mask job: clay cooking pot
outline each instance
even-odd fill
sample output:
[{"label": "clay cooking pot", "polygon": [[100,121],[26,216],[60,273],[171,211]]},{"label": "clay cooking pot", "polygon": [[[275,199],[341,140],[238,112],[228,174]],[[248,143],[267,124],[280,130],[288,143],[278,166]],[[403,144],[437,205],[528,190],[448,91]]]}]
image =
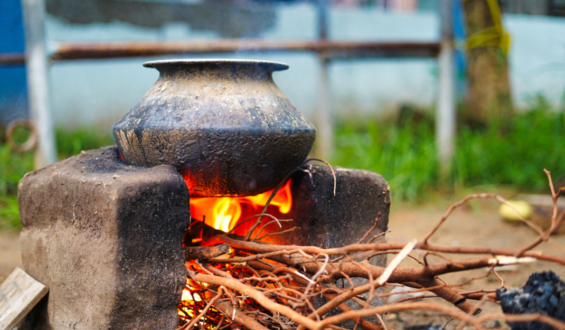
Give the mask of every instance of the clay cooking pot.
[{"label": "clay cooking pot", "polygon": [[148,62],[143,66],[155,68],[161,73],[159,79],[135,106],[113,128],[114,135],[124,160],[131,164],[147,166],[166,164],[175,166],[184,176],[192,196],[236,196],[253,195],[264,192],[276,186],[285,175],[305,160],[315,139],[315,128],[304,116],[300,114],[273,82],[272,72],[288,69],[288,65],[275,62],[244,60],[167,60]]}]

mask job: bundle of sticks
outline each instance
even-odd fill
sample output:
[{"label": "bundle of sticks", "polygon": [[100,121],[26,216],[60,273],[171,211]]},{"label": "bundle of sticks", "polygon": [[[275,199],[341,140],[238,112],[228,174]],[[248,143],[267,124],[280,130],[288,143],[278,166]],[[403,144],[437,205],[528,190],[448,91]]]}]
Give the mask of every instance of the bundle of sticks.
[{"label": "bundle of sticks", "polygon": [[[534,251],[535,246],[547,241],[563,220],[565,213],[558,214],[557,200],[565,189],[554,190],[550,174],[546,170],[554,203],[551,228],[545,231],[525,219],[521,219],[540,235],[537,239],[519,250],[485,247],[441,246],[429,243],[430,239],[454,211],[472,199],[493,199],[513,207],[503,197],[493,194],[478,194],[470,195],[450,206],[441,219],[422,241],[413,240],[407,243],[390,243],[376,240],[382,233],[371,236],[378,222],[378,216],[372,229],[363,235],[356,244],[326,249],[314,246],[272,245],[224,233],[215,235],[206,242],[207,246],[186,248],[188,282],[194,299],[179,308],[185,322],[179,328],[221,329],[229,327],[255,330],[278,329],[343,329],[344,321],[354,325],[354,329],[361,328],[371,330],[387,329],[382,314],[401,311],[424,310],[442,313],[459,322],[457,330],[469,325],[483,330],[486,321],[497,320],[508,322],[531,321],[543,322],[559,329],[565,329],[565,322],[540,314],[511,315],[500,313],[480,313],[481,305],[487,301],[497,302],[495,290],[466,291],[441,279],[442,275],[476,269],[486,269],[500,279],[502,287],[505,282],[496,271],[497,266],[535,262],[540,259],[564,267],[565,258]],[[428,292],[444,302],[402,300],[388,304],[374,304],[375,299],[392,296],[394,292],[384,293],[383,287],[404,286],[412,288],[410,292]],[[386,267],[379,267],[370,262],[374,256],[393,256]],[[433,264],[428,261],[429,256],[439,256],[443,262]],[[402,266],[404,259],[412,259],[417,266]],[[472,255],[454,260],[446,255]],[[422,250],[422,254],[415,256],[414,250]],[[347,284],[338,286],[338,279]]]}]

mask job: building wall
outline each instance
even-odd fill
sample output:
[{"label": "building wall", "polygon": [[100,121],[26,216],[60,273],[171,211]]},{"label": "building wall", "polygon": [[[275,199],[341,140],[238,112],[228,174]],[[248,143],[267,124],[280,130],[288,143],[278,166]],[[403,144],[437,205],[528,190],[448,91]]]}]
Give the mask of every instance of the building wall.
[{"label": "building wall", "polygon": [[[101,122],[111,123],[123,116],[151,86],[158,76],[157,71],[140,66],[144,61],[156,59],[135,59],[104,61],[79,61],[53,64],[50,71],[52,106],[56,123],[60,125],[74,125]],[[437,93],[437,66],[435,60],[358,60],[331,63],[330,80],[334,112],[339,116],[352,112],[371,113],[392,110],[405,103],[411,103],[424,107],[434,107]],[[565,19],[514,15],[507,15],[505,23],[513,38],[510,55],[513,96],[518,106],[526,106],[529,99],[540,92],[555,105],[559,105],[565,88]],[[330,38],[341,40],[412,41],[431,41],[439,38],[439,19],[433,12],[392,13],[376,9],[338,9],[330,12]],[[141,28],[126,23],[114,22],[104,24],[72,25],[50,16],[47,26],[47,38],[52,41],[76,41],[85,42],[108,41],[176,40],[219,38],[218,33],[192,29],[181,23],[167,24],[159,28]],[[319,70],[316,58],[309,54],[241,54],[221,57],[266,59],[286,62],[291,66],[287,72],[276,72],[274,78],[281,89],[302,112],[311,115],[316,108]],[[270,39],[297,39],[308,40],[316,38],[316,12],[309,4],[279,6],[276,13],[276,20],[270,29],[259,36]]]}]

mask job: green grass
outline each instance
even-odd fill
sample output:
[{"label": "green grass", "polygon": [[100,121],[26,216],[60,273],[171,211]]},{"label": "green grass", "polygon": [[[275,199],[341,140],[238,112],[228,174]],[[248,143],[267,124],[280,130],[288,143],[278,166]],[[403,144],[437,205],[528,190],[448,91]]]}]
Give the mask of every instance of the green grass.
[{"label": "green grass", "polygon": [[389,182],[393,198],[397,200],[422,201],[432,191],[446,190],[451,192],[463,188],[482,185],[499,186],[510,186],[522,192],[548,192],[548,181],[542,169],[548,169],[556,182],[565,180],[565,162],[561,159],[565,146],[565,119],[562,112],[553,111],[541,101],[530,111],[516,115],[512,128],[501,134],[496,122],[487,128],[475,129],[460,127],[458,131],[454,158],[448,178],[440,183],[439,176],[439,165],[436,159],[433,118],[419,118],[399,126],[394,120],[355,120],[340,121],[336,128],[336,154],[331,163],[341,166],[366,169],[380,173]]},{"label": "green grass", "polygon": [[110,131],[103,130],[98,128],[92,128],[84,127],[79,129],[69,130],[58,129],[56,132],[56,140],[59,159],[64,159],[77,154],[84,150],[88,150],[100,148],[102,146],[114,145],[115,143]]},{"label": "green grass", "polygon": [[494,126],[485,132],[474,132],[468,129],[463,129],[459,135],[452,173],[453,182],[460,186],[476,185],[489,183],[496,185],[510,185],[527,192],[533,192],[548,191],[548,180],[542,169],[551,170],[554,181],[559,182],[565,178],[565,163],[561,158],[562,154],[565,149],[565,126],[562,112],[556,113],[542,109],[538,109],[528,113],[519,115],[514,122],[514,128],[504,135],[500,134]]},{"label": "green grass", "polygon": [[10,195],[0,195],[0,230],[12,230],[21,228],[21,224],[19,220],[19,214],[17,200],[16,196]]},{"label": "green grass", "polygon": [[369,120],[358,120],[340,121],[336,128],[336,154],[331,163],[337,165],[345,167],[365,169],[380,173],[389,183],[394,197],[404,199],[415,200],[425,189],[435,185],[438,179],[438,163],[435,157],[435,153],[433,125],[426,122],[412,123],[403,127],[399,127],[389,120],[385,121]]},{"label": "green grass", "polygon": [[[20,153],[12,151],[9,146],[4,143],[0,143],[0,230],[8,230],[17,229],[21,227],[18,210],[17,201],[17,185],[21,178],[28,172],[33,170],[33,153],[29,152],[25,153]],[[58,158],[61,160],[77,154],[82,150],[96,149],[102,146],[115,144],[109,132],[95,127],[84,127],[79,129],[69,130],[64,130],[60,129],[56,130],[56,139],[58,150]],[[21,141],[25,140],[25,132],[19,133],[19,135],[16,140]]]}]

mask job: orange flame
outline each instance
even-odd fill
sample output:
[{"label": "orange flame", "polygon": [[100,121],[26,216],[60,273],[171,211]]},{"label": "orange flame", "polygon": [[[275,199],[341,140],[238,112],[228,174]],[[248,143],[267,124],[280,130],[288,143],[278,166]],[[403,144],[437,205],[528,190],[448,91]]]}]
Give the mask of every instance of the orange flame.
[{"label": "orange flame", "polygon": [[[233,229],[243,216],[251,216],[260,213],[270,197],[274,189],[258,195],[243,197],[220,197],[190,198],[190,209],[191,215],[194,220],[200,221],[204,219],[207,225],[221,231],[228,232]],[[270,204],[268,212],[277,211],[281,214],[285,214],[289,213],[292,207],[291,180],[288,180],[277,192]],[[198,292],[198,285],[189,278],[183,292],[182,303],[193,302],[201,302],[202,300]],[[193,312],[191,309],[179,308],[179,316],[184,317],[193,317]],[[192,243],[201,242],[201,238],[193,238]],[[195,265],[189,261],[186,267],[194,267]],[[243,227],[242,230],[248,229],[248,227]],[[190,187],[189,181],[187,184]]]},{"label": "orange flame", "polygon": [[[206,224],[218,230],[229,232],[237,223],[241,218],[244,208],[247,214],[253,215],[261,212],[262,209],[274,190],[274,189],[255,196],[241,197],[225,197],[193,198],[190,199],[190,210],[193,218],[201,220],[205,217]],[[286,214],[290,212],[292,205],[292,200],[290,184],[290,179],[285,185],[278,190],[270,205],[276,207],[281,214]]]},{"label": "orange flame", "polygon": [[[223,232],[229,232],[235,227],[237,223],[245,217],[253,216],[261,212],[274,190],[274,189],[258,195],[245,197],[220,197],[198,198],[190,198],[190,209],[191,215],[194,220],[200,221],[204,220],[207,225]],[[188,277],[187,282],[182,294],[181,304],[179,305],[178,314],[181,319],[188,321],[195,317],[195,311],[204,308],[204,301],[201,292],[203,291],[201,285],[207,286],[206,284],[198,283]],[[281,214],[288,214],[292,207],[291,180],[289,180],[278,190],[270,204],[268,212],[278,211]],[[203,271],[192,261],[187,261],[186,266],[198,272]],[[208,312],[206,318],[213,320],[218,311],[212,308]],[[238,227],[236,231],[242,231],[244,234],[251,226],[251,224]],[[192,237],[192,244],[202,242],[202,237]],[[234,266],[225,266],[230,268],[234,272],[239,272],[244,271]],[[185,179],[190,190],[190,183],[185,178]],[[199,323],[204,326],[204,322],[200,319]]]}]

